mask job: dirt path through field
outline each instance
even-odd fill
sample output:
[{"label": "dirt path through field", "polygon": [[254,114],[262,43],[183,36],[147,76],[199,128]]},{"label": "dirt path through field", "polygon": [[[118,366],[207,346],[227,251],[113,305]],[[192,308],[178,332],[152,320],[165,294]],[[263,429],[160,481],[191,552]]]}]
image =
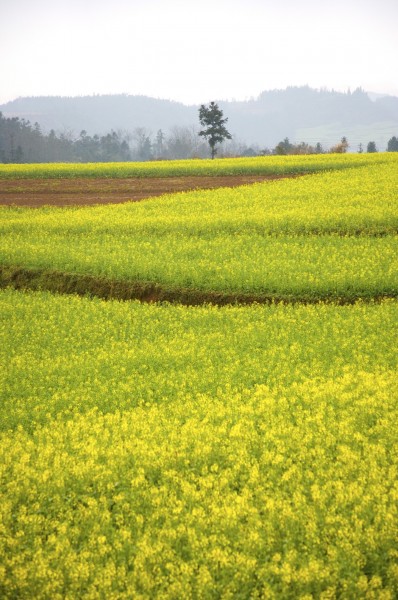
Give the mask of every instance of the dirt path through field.
[{"label": "dirt path through field", "polygon": [[0,205],[37,207],[45,205],[62,206],[72,206],[117,203],[129,201],[138,201],[148,198],[165,194],[200,189],[212,189],[222,187],[231,187],[283,178],[287,176],[269,175],[250,175],[244,176],[199,176],[156,178],[135,178],[117,179],[95,178],[59,179],[22,179],[0,180]]}]

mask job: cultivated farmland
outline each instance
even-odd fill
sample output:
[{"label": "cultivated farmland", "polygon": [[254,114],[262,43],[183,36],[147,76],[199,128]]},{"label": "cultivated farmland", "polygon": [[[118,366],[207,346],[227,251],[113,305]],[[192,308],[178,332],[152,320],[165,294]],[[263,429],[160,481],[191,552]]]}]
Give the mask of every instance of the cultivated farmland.
[{"label": "cultivated farmland", "polygon": [[0,593],[3,598],[325,598],[395,598],[398,594],[398,435],[396,326],[398,314],[397,291],[398,159],[392,154],[207,161],[122,165],[44,165],[0,166],[2,183],[36,179],[42,184],[74,178],[141,178],[303,175],[231,188],[189,191],[133,202],[110,205],[0,209],[1,314],[3,379],[0,412]]}]

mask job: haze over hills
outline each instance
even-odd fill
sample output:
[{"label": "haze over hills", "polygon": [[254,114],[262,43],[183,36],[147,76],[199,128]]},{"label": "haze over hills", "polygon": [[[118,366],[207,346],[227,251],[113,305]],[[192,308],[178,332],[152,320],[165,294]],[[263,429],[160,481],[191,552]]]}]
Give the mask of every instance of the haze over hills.
[{"label": "haze over hills", "polygon": [[[345,93],[323,90],[316,90],[306,86],[262,92],[258,98],[245,101],[217,101],[228,120],[228,128],[235,139],[250,144],[271,148],[287,136],[294,143],[304,141],[312,145],[319,142],[327,149],[344,136],[348,138],[351,151],[356,151],[360,142],[365,146],[370,141],[375,141],[379,150],[385,150],[389,139],[394,135],[398,135],[398,97],[369,95],[361,89]],[[3,117],[16,117],[38,123],[44,131],[69,132],[77,137],[82,129],[91,135],[121,130],[133,132],[137,128],[143,128],[155,135],[159,129],[166,133],[174,127],[191,126],[198,128],[198,106],[188,106],[178,102],[141,96],[123,95],[94,95],[78,97],[35,97],[19,98],[0,106]]]}]

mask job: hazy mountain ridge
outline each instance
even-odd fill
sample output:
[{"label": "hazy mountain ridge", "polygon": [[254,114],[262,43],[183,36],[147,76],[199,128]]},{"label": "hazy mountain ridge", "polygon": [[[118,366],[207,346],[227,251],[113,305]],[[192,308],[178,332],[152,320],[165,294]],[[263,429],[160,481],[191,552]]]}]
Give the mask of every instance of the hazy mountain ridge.
[{"label": "hazy mountain ridge", "polygon": [[78,135],[82,129],[89,134],[103,134],[112,130],[133,130],[138,127],[143,127],[154,130],[161,129],[167,130],[176,125],[190,125],[196,122],[197,108],[189,107],[177,102],[142,96],[116,95],[95,95],[76,97],[33,97],[19,98],[0,107],[1,111],[5,117],[18,117],[28,120],[32,123],[37,121],[44,130],[70,131]]},{"label": "hazy mountain ridge", "polygon": [[[295,142],[321,143],[326,147],[334,144],[344,135],[348,138],[353,151],[357,145],[374,139],[380,150],[385,150],[389,137],[398,134],[398,97],[388,96],[371,99],[367,93],[360,89],[345,93],[323,90],[315,90],[307,86],[262,92],[258,98],[245,101],[217,101],[228,119],[228,129],[235,137],[249,144],[255,143],[263,147],[272,147],[286,137]],[[44,131],[70,132],[77,136],[84,129],[90,134],[103,134],[112,130],[134,131],[138,126],[155,134],[160,128],[166,133],[175,126],[198,126],[198,106],[188,106],[176,101],[158,99],[145,96],[124,95],[100,95],[76,97],[40,97],[20,98],[0,106],[0,110],[5,117],[20,117],[33,123],[37,121]]]}]

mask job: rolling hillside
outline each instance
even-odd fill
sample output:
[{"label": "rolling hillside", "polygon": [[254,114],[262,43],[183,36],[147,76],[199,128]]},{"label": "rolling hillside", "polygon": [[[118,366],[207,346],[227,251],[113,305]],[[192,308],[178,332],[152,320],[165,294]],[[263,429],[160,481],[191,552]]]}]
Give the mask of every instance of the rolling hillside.
[{"label": "rolling hillside", "polygon": [[[343,135],[349,139],[351,151],[357,151],[360,142],[365,146],[370,141],[375,141],[379,150],[385,150],[389,139],[398,133],[398,97],[384,97],[373,99],[361,89],[345,93],[322,90],[315,90],[305,86],[263,92],[258,98],[245,101],[217,101],[228,118],[229,129],[235,138],[250,144],[257,144],[261,147],[272,147],[286,137],[297,143],[303,141],[313,144],[319,142],[326,148],[336,143]],[[0,110],[5,117],[17,117],[39,123],[43,130],[67,131],[77,135],[84,129],[90,134],[103,134],[112,129],[130,131],[140,127],[146,129],[154,135],[161,128],[165,133],[175,126],[198,126],[198,106],[187,106],[178,102],[141,96],[126,95],[67,97],[42,97],[20,98],[0,106]]]}]

